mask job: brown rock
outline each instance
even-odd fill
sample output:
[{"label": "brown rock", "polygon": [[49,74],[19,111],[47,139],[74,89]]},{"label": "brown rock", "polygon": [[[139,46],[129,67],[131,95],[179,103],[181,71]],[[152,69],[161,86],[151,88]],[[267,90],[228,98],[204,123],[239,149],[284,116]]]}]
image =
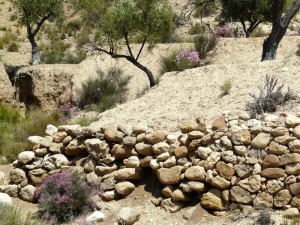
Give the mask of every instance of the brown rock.
[{"label": "brown rock", "polygon": [[161,154],[169,151],[170,147],[167,143],[163,142],[161,142],[154,144],[152,147],[153,153],[157,155],[160,155]]},{"label": "brown rock", "polygon": [[186,156],[187,156],[188,151],[187,147],[183,146],[181,146],[179,147],[174,150],[174,155],[175,153],[176,158],[182,158]]},{"label": "brown rock", "polygon": [[284,154],[287,149],[287,147],[279,144],[273,141],[272,141],[269,146],[268,153],[271,154],[280,155]]},{"label": "brown rock", "polygon": [[295,137],[287,136],[289,135],[285,135],[283,136],[279,136],[274,139],[274,141],[280,144],[285,145],[290,144],[288,143],[292,141],[295,140]]},{"label": "brown rock", "polygon": [[230,180],[233,176],[235,172],[234,169],[222,161],[221,161],[216,164],[216,170],[220,176],[228,180]]},{"label": "brown rock", "polygon": [[230,200],[240,203],[249,204],[252,202],[252,198],[250,192],[238,186],[235,186],[230,189]]},{"label": "brown rock", "polygon": [[206,173],[204,168],[200,166],[193,166],[189,168],[185,171],[185,177],[190,180],[197,181],[206,181]]},{"label": "brown rock", "polygon": [[112,125],[105,128],[104,133],[106,139],[113,142],[117,142],[117,143],[121,142],[123,138],[126,135],[122,132],[118,131],[117,126]]},{"label": "brown rock", "polygon": [[210,184],[213,186],[223,190],[229,188],[230,184],[230,181],[228,181],[222,177],[218,176],[215,177],[214,177],[210,180]]},{"label": "brown rock", "polygon": [[194,131],[202,131],[202,132],[204,131],[203,124],[200,124],[200,125],[195,121],[190,121],[188,122],[187,122],[181,125],[180,130],[181,128],[181,132],[185,134],[186,133],[188,133]]},{"label": "brown rock", "polygon": [[277,180],[273,179],[275,180],[268,180],[267,183],[266,187],[268,192],[272,194],[274,194],[278,192],[279,191],[284,188],[284,183],[281,181]]},{"label": "brown rock", "polygon": [[280,157],[280,166],[284,166],[288,164],[299,163],[300,161],[300,154],[298,153],[289,153],[291,154],[286,154]]},{"label": "brown rock", "polygon": [[225,117],[226,116],[222,115],[218,117],[213,121],[212,125],[212,129],[215,130],[219,130],[226,129],[227,127],[225,120]]},{"label": "brown rock", "polygon": [[288,133],[289,133],[287,128],[285,127],[277,127],[273,129],[269,132],[274,136],[277,137],[277,136],[281,136],[288,135]]},{"label": "brown rock", "polygon": [[152,144],[154,144],[165,141],[167,135],[165,131],[158,130],[160,131],[156,131],[152,133],[146,135],[146,137],[145,137],[148,142]]},{"label": "brown rock", "polygon": [[238,185],[251,192],[258,192],[260,190],[261,186],[261,177],[258,175],[253,175],[249,177],[239,181],[238,184]]},{"label": "brown rock", "polygon": [[121,169],[117,171],[116,171],[115,175],[115,179],[118,180],[140,180],[142,177],[142,170],[139,168],[123,168],[125,169]]},{"label": "brown rock", "polygon": [[188,133],[188,138],[191,140],[197,139],[201,139],[205,134],[200,131],[192,131]]},{"label": "brown rock", "polygon": [[219,210],[223,210],[225,206],[225,202],[222,197],[222,192],[218,189],[210,189],[209,191],[201,196],[201,205],[205,208]]},{"label": "brown rock", "polygon": [[291,206],[299,209],[300,207],[300,195],[296,195],[296,196],[292,198],[291,205]]},{"label": "brown rock", "polygon": [[140,154],[146,156],[151,156],[153,155],[152,146],[152,145],[142,142],[135,145],[135,147],[136,151]]},{"label": "brown rock", "polygon": [[236,132],[230,137],[232,141],[235,145],[250,145],[251,143],[251,138],[250,131],[248,130],[243,130]]},{"label": "brown rock", "polygon": [[57,143],[62,143],[63,141],[68,135],[66,132],[58,132],[54,134],[53,137],[53,141]]},{"label": "brown rock", "polygon": [[263,160],[262,165],[263,168],[272,168],[272,167],[274,168],[279,167],[279,159],[276,155],[272,154],[267,155]]},{"label": "brown rock", "polygon": [[159,179],[162,184],[175,184],[180,182],[180,178],[181,172],[183,168],[182,166],[174,166],[176,167],[168,168],[161,168],[157,170],[157,175]]},{"label": "brown rock", "polygon": [[268,178],[277,178],[284,177],[285,173],[285,170],[280,168],[266,168],[268,169],[264,169],[261,173],[261,176]]},{"label": "brown rock", "polygon": [[289,189],[291,193],[291,194],[295,195],[299,195],[300,193],[300,183],[299,182],[297,183],[291,184],[289,187]]},{"label": "brown rock", "polygon": [[288,205],[292,198],[292,196],[289,191],[290,190],[284,189],[286,190],[282,190],[277,193],[274,198],[274,205],[277,207],[283,207],[284,205]]},{"label": "brown rock", "polygon": [[251,141],[251,145],[253,148],[260,149],[265,149],[268,145],[270,142],[270,134],[264,133],[260,133]]},{"label": "brown rock", "polygon": [[300,173],[300,164],[298,163],[294,163],[296,164],[290,164],[286,166],[286,173],[290,175],[299,175]]},{"label": "brown rock", "polygon": [[130,182],[126,181],[118,183],[115,185],[115,189],[116,193],[124,197],[125,196],[127,196],[132,193],[135,187],[135,185]]},{"label": "brown rock", "polygon": [[162,208],[166,211],[172,213],[174,213],[180,210],[181,208],[182,210],[183,205],[181,203],[173,201],[171,198],[170,198],[163,200],[161,203]]},{"label": "brown rock", "polygon": [[289,142],[289,148],[291,151],[292,152],[300,153],[300,140],[295,140],[291,142]]},{"label": "brown rock", "polygon": [[296,208],[289,208],[284,211],[282,213],[283,218],[294,218],[298,216],[299,216],[299,210]]},{"label": "brown rock", "polygon": [[273,196],[270,194],[266,192],[261,192],[257,194],[256,198],[254,198],[253,203],[254,207],[257,208],[262,208],[260,207],[267,208],[272,208],[273,206]]},{"label": "brown rock", "polygon": [[251,175],[253,170],[254,170],[254,167],[250,165],[246,165],[242,163],[234,165],[234,169],[238,176],[243,179],[244,178],[245,178]]},{"label": "brown rock", "polygon": [[300,138],[300,126],[299,125],[295,127],[293,131],[293,135],[298,138]]}]

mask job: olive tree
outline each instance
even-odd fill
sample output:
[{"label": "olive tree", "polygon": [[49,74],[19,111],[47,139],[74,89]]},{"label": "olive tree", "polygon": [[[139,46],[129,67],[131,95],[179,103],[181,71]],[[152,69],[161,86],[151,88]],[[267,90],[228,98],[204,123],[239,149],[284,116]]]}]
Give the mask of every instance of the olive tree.
[{"label": "olive tree", "polygon": [[262,61],[269,60],[275,60],[276,58],[276,54],[278,46],[284,35],[291,21],[295,15],[296,15],[300,8],[300,0],[294,0],[291,6],[284,13],[284,8],[285,0],[273,0],[272,9],[272,29],[270,35],[265,39],[263,44]]},{"label": "olive tree", "polygon": [[19,16],[19,22],[21,25],[26,27],[27,31],[27,37],[32,47],[32,64],[34,65],[39,64],[40,60],[40,55],[38,47],[35,38],[37,34],[40,30],[45,21],[49,20],[52,16],[53,19],[57,18],[61,18],[63,14],[63,0],[10,0],[14,6],[18,10]]},{"label": "olive tree", "polygon": [[[148,77],[151,88],[157,84],[151,71],[145,66],[141,64],[140,57],[144,48],[146,43],[156,43],[167,39],[170,35],[173,29],[173,14],[170,6],[167,0],[122,0],[118,1],[92,0],[75,0],[75,3],[82,8],[97,21],[96,29],[100,31],[100,35],[95,38],[95,42],[92,45],[93,50],[98,52],[107,54],[114,58],[124,58],[144,72]],[[133,42],[138,39],[140,40],[139,50],[136,52],[133,51],[132,46]],[[125,49],[125,53],[121,53]]]},{"label": "olive tree", "polygon": [[221,0],[222,9],[221,10],[221,16],[224,20],[228,22],[233,21],[238,21],[242,24],[246,37],[250,37],[252,33],[259,24],[263,22],[271,20],[271,7],[270,0],[241,0],[243,1],[237,0]]}]

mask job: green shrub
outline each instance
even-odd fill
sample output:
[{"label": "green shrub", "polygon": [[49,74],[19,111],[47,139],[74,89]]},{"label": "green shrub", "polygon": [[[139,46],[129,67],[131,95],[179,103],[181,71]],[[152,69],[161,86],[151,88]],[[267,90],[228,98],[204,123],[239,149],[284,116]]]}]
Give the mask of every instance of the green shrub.
[{"label": "green shrub", "polygon": [[232,82],[229,80],[225,80],[221,86],[220,85],[220,89],[222,93],[221,95],[224,95],[222,96],[229,94],[230,91],[232,87]]},{"label": "green shrub", "polygon": [[20,113],[16,110],[11,107],[0,104],[0,123],[4,122],[9,123],[17,123],[20,119]]},{"label": "green shrub", "polygon": [[189,25],[188,34],[193,35],[205,33],[205,26],[203,24],[196,22],[198,23],[192,23]]},{"label": "green shrub", "polygon": [[87,56],[86,52],[80,49],[81,50],[77,50],[71,54],[69,53],[65,54],[65,56],[63,60],[63,63],[72,64],[78,64],[84,60],[85,60]]},{"label": "green shrub", "polygon": [[181,49],[174,49],[176,50],[172,50],[168,56],[162,57],[161,64],[161,74],[163,74],[167,72],[176,71],[178,71],[177,66],[175,62],[175,59],[178,54],[183,50]]},{"label": "green shrub", "polygon": [[0,202],[0,216],[1,220],[0,224],[3,225],[42,225],[44,224],[41,220],[34,218],[33,217],[30,213],[27,213],[24,217],[24,213],[21,213],[22,209],[21,211],[18,207],[9,206],[5,204],[1,204]]},{"label": "green shrub", "polygon": [[83,30],[79,33],[77,34],[76,38],[75,42],[76,41],[77,48],[81,48],[86,44],[90,42],[90,37],[88,31],[85,29]]},{"label": "green shrub", "polygon": [[100,70],[97,78],[91,78],[86,81],[82,83],[81,88],[79,91],[79,108],[86,108],[86,106],[90,106],[90,109],[95,110],[102,112],[113,107],[118,103],[122,103],[125,99],[125,95],[127,90],[127,85],[130,79],[129,77],[123,77],[123,71],[114,67],[109,70],[107,74],[105,74]]},{"label": "green shrub", "polygon": [[19,50],[19,45],[15,42],[11,42],[8,47],[7,50],[9,52],[18,52]]},{"label": "green shrub", "polygon": [[17,37],[13,32],[12,34],[11,30],[7,30],[0,38],[0,49],[2,49],[8,46],[9,46],[10,43],[16,41],[17,41]]},{"label": "green shrub", "polygon": [[60,120],[61,115],[55,112],[53,113],[47,113],[43,112],[39,109],[32,109],[26,116],[24,119],[20,119],[16,122],[12,122],[0,123],[0,125],[2,128],[0,132],[1,137],[0,140],[0,155],[4,156],[10,162],[16,160],[19,153],[27,149],[27,137],[34,135],[45,136],[45,130],[48,124],[58,125]]},{"label": "green shrub", "polygon": [[205,59],[208,52],[212,51],[216,46],[218,41],[216,35],[212,34],[214,33],[210,33],[208,34],[202,34],[198,35],[194,38],[194,42],[195,50],[199,52],[199,55],[201,59]]},{"label": "green shrub", "polygon": [[267,36],[268,33],[264,31],[262,27],[258,27],[251,33],[251,37],[263,37]]},{"label": "green shrub", "polygon": [[78,124],[82,126],[88,126],[93,122],[97,121],[97,116],[92,116],[84,114],[82,115],[81,115],[76,118],[69,123],[70,124]]},{"label": "green shrub", "polygon": [[69,21],[65,26],[64,31],[65,29],[65,31],[69,36],[73,36],[73,34],[81,30],[81,29],[83,25],[83,21],[80,19],[76,19]]},{"label": "green shrub", "polygon": [[36,191],[36,196],[38,201],[38,205],[40,209],[42,214],[46,214],[51,217],[55,217],[59,221],[67,221],[83,212],[92,208],[92,188],[81,178],[77,172],[63,171],[63,172],[52,175],[48,177]]},{"label": "green shrub", "polygon": [[194,68],[198,66],[200,61],[199,54],[200,53],[196,51],[186,50],[182,50],[176,49],[178,50],[174,50],[167,56],[162,58],[161,65],[161,74],[168,72],[175,71],[182,71],[186,69],[189,69]]}]

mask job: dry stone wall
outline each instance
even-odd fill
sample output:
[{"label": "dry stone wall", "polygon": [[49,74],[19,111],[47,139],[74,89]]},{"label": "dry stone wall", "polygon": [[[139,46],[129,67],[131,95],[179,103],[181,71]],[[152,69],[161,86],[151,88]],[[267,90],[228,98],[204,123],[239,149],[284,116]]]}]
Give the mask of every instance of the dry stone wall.
[{"label": "dry stone wall", "polygon": [[215,210],[225,210],[228,205],[232,203],[257,207],[280,208],[287,209],[292,207],[298,212],[300,204],[300,117],[292,115],[265,115],[260,119],[251,119],[247,113],[241,112],[227,112],[215,120],[211,126],[207,126],[201,119],[183,124],[179,135],[168,134],[164,131],[153,131],[144,125],[137,125],[132,127],[120,126],[110,126],[98,129],[76,125],[68,125],[56,127],[49,125],[45,137],[33,136],[28,138],[28,151],[23,152],[19,155],[19,159],[13,163],[13,168],[10,174],[10,183],[0,186],[0,190],[14,197],[19,197],[26,201],[35,201],[34,196],[35,187],[41,184],[46,177],[55,173],[73,168],[86,174],[86,178],[89,182],[99,186],[103,192],[102,199],[106,201],[128,196],[134,189],[136,181],[140,180],[146,176],[145,170],[152,170],[156,175],[160,183],[164,185],[162,192],[164,200],[152,201],[157,205],[161,205],[172,212],[179,210],[188,201],[197,199],[204,208]]}]

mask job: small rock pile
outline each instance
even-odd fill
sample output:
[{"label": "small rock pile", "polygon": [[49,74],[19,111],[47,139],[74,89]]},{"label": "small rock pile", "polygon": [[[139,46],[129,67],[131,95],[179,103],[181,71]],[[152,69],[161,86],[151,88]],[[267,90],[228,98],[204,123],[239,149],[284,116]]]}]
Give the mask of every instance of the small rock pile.
[{"label": "small rock pile", "polygon": [[216,210],[225,210],[228,203],[235,203],[257,207],[282,208],[286,210],[292,208],[295,214],[299,214],[300,199],[300,118],[293,115],[282,115],[278,116],[266,114],[258,119],[251,119],[246,112],[224,112],[224,114],[216,119],[211,126],[207,126],[204,121],[200,119],[183,124],[179,135],[173,135],[161,130],[153,131],[146,126],[138,125],[131,127],[113,125],[98,129],[76,125],[68,125],[56,127],[49,125],[45,137],[33,136],[28,138],[28,150],[19,154],[18,160],[13,163],[14,168],[10,174],[10,183],[0,186],[0,191],[4,192],[13,197],[19,197],[26,201],[35,202],[34,196],[35,186],[40,185],[47,176],[71,168],[75,168],[85,174],[88,181],[99,186],[103,192],[101,196],[103,200],[108,201],[129,195],[135,189],[135,181],[144,179],[144,171],[148,168],[155,172],[159,180],[164,186],[162,193],[166,198],[161,201],[152,201],[173,213],[184,206],[184,202],[198,199],[204,208]]}]

